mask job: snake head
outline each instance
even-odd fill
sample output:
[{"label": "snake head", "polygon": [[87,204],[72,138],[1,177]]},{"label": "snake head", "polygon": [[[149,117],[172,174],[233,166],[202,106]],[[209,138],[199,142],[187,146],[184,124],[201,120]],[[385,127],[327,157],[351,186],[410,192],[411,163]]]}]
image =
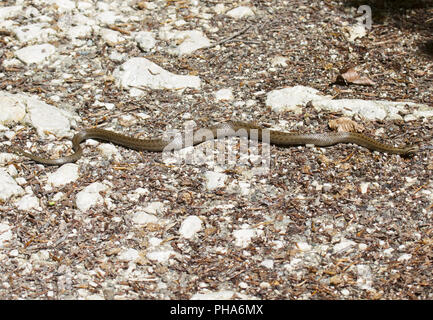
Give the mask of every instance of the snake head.
[{"label": "snake head", "polygon": [[404,147],[404,152],[402,154],[403,157],[413,157],[415,153],[417,153],[419,151],[419,147],[417,146],[410,146],[405,148]]}]

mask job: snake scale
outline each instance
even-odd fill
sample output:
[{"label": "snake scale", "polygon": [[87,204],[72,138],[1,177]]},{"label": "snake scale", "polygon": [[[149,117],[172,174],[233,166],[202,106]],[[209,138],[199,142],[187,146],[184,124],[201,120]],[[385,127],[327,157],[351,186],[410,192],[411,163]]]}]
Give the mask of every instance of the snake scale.
[{"label": "snake scale", "polygon": [[[284,147],[311,144],[322,147],[331,146],[340,143],[353,143],[367,148],[374,151],[400,155],[406,157],[412,156],[419,148],[415,146],[394,147],[390,145],[379,142],[370,137],[359,133],[349,132],[315,133],[292,133],[269,130],[269,142],[274,145]],[[95,139],[109,142],[129,148],[141,151],[163,152],[170,142],[162,139],[141,139],[135,138],[99,128],[86,128],[75,134],[72,140],[74,154],[56,159],[50,159],[41,157],[27,152],[17,147],[11,147],[9,151],[27,157],[38,163],[49,165],[60,165],[76,161],[82,157],[83,153],[80,143],[87,139]],[[238,130],[242,130],[249,138],[256,137],[260,141],[265,137],[263,134],[265,129],[255,124],[237,121],[230,121],[221,125],[207,128],[208,135],[194,134],[192,145],[196,145],[205,141],[212,139],[216,139],[220,137],[239,136]],[[176,150],[186,146],[181,144],[176,147]]]}]

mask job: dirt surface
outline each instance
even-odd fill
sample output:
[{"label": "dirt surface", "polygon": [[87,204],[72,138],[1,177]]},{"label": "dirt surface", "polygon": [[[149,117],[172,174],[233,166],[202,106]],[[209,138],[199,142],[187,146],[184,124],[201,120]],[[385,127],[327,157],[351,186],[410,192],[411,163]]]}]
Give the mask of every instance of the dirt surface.
[{"label": "dirt surface", "polygon": [[[14,162],[20,177],[24,177],[38,199],[43,210],[23,211],[8,202],[0,204],[0,219],[12,225],[15,236],[0,252],[0,297],[4,299],[76,299],[80,298],[133,299],[188,299],[198,293],[232,291],[235,298],[282,299],[432,299],[433,224],[432,150],[424,149],[410,159],[377,153],[352,145],[339,145],[328,148],[297,147],[285,149],[271,146],[271,168],[267,174],[251,174],[254,165],[221,167],[227,179],[224,187],[213,190],[206,188],[205,172],[216,168],[208,165],[166,165],[158,153],[139,152],[118,147],[122,160],[107,160],[93,147],[86,145],[84,156],[79,162],[79,177],[75,182],[54,190],[45,190],[46,174],[58,170],[23,160]],[[347,41],[343,25],[353,23],[359,3],[328,1],[249,1],[261,13],[237,21],[217,13],[208,23],[219,28],[217,32],[206,35],[213,41],[220,41],[249,26],[248,30],[217,48],[201,49],[188,56],[178,57],[162,52],[146,56],[132,40],[113,47],[97,37],[90,39],[87,48],[68,47],[69,39],[59,37],[56,47],[70,53],[72,63],[50,68],[40,68],[36,65],[1,70],[0,89],[12,93],[30,93],[53,105],[75,111],[82,121],[77,128],[105,124],[122,132],[142,137],[159,135],[168,127],[181,129],[185,120],[194,118],[198,125],[208,125],[231,119],[247,120],[304,132],[329,131],[328,121],[341,116],[334,113],[319,113],[305,104],[302,114],[276,113],[265,105],[266,92],[288,86],[305,85],[339,98],[358,98],[366,100],[406,100],[433,106],[433,14],[431,2],[424,1],[407,8],[369,1],[375,20],[369,34],[353,43]],[[135,98],[114,84],[110,76],[119,63],[108,58],[113,49],[133,57],[144,56],[169,71],[179,74],[199,75],[203,82],[200,90],[187,89],[181,94],[172,91],[146,89],[145,97]],[[382,141],[427,146],[432,144],[433,124],[431,120],[373,122],[355,118],[371,136],[380,128]],[[156,30],[168,20],[166,7],[176,7],[177,16],[188,23],[178,29],[200,29],[203,21],[195,17],[187,1],[167,1],[150,12],[140,9],[139,2],[130,4],[144,17],[139,22],[113,26],[126,33],[138,30]],[[90,208],[87,212],[79,212],[75,203],[77,193],[95,181],[108,181],[111,189],[102,195],[111,203]],[[164,209],[156,215],[160,222],[138,227],[131,219],[131,214],[154,202],[164,203]],[[371,86],[333,84],[339,73],[350,67],[356,67],[377,84]],[[161,239],[175,254],[165,262],[154,262],[145,255],[151,251],[153,239]],[[187,216],[199,216],[204,226],[191,240],[179,236],[179,228]],[[232,87],[236,101],[255,101],[253,105],[214,101],[214,91]],[[26,126],[13,141],[24,147],[27,141],[43,146],[34,129]],[[16,39],[11,34],[0,37],[1,59],[13,54]],[[255,230],[246,248],[235,244],[235,231],[244,229]],[[119,255],[127,249],[137,250],[141,258],[132,262],[119,259]],[[272,68],[270,61],[276,56],[288,57],[287,67]],[[73,75],[63,84],[55,87],[48,82],[65,74]],[[116,109],[110,110],[94,104],[95,100],[113,103]],[[201,1],[199,8],[212,8],[220,1]],[[147,190],[135,200],[130,197],[138,187]],[[239,182],[249,185],[248,193],[239,192]],[[56,203],[51,200],[58,191],[66,195]],[[135,120],[122,125],[124,114],[133,116]],[[227,8],[236,7],[237,1],[224,1]],[[147,120],[136,116],[139,112],[148,114]],[[55,95],[60,96],[60,103],[50,99]],[[44,13],[44,4],[37,4],[39,11]],[[35,258],[40,251],[47,257]],[[13,0],[2,5],[14,5]]]}]

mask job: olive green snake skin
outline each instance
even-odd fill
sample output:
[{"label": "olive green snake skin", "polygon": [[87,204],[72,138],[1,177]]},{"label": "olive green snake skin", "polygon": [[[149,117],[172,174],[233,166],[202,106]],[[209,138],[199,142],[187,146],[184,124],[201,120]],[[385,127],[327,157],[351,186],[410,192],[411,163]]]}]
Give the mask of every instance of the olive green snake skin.
[{"label": "olive green snake skin", "polygon": [[[313,133],[291,133],[269,130],[269,142],[274,145],[285,147],[311,144],[316,146],[325,147],[334,145],[340,143],[353,143],[371,150],[376,151],[410,157],[420,149],[416,146],[394,147],[390,145],[379,142],[370,137],[359,133],[349,132]],[[72,140],[74,154],[56,159],[48,159],[27,152],[17,147],[10,147],[9,151],[29,158],[38,163],[49,165],[60,165],[77,161],[82,157],[83,153],[80,143],[87,139],[95,139],[109,142],[129,148],[141,151],[163,152],[168,147],[170,142],[162,139],[141,139],[135,138],[99,128],[88,128],[82,130],[75,134]],[[194,135],[191,145],[195,145],[211,139],[216,139],[222,137],[239,136],[238,130],[243,131],[249,138],[256,137],[260,141],[264,140],[265,129],[255,124],[237,121],[230,121],[222,125],[206,128],[210,135]],[[174,149],[180,149],[186,146],[181,144]]]}]

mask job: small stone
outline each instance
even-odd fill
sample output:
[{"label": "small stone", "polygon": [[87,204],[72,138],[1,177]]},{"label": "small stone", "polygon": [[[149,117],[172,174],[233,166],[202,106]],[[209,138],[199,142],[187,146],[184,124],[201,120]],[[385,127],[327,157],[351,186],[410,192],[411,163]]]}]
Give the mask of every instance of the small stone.
[{"label": "small stone", "polygon": [[250,244],[251,240],[255,235],[256,237],[256,230],[254,229],[240,229],[242,230],[237,230],[233,232],[233,235],[235,239],[235,245],[241,247],[245,248],[246,247]]},{"label": "small stone", "polygon": [[233,96],[232,89],[230,88],[224,88],[226,89],[221,89],[217,91],[214,93],[216,101],[228,101],[233,100]]},{"label": "small stone", "polygon": [[75,164],[71,163],[67,163],[58,168],[55,172],[48,174],[48,178],[47,182],[52,185],[52,186],[57,187],[63,186],[78,179],[79,175],[78,170],[79,172],[79,166]]},{"label": "small stone", "polygon": [[156,223],[158,222],[158,218],[155,215],[149,214],[145,212],[137,212],[133,214],[132,219],[133,222],[140,225],[144,225],[152,223]]},{"label": "small stone", "polygon": [[16,51],[15,53],[18,59],[22,61],[27,64],[37,63],[41,63],[43,62],[51,55],[56,51],[56,49],[53,45],[49,44],[43,44],[39,45],[35,45],[23,48]]},{"label": "small stone", "polygon": [[76,199],[76,204],[78,208],[82,211],[87,211],[89,208],[103,203],[104,199],[99,193],[99,192],[107,190],[108,188],[106,185],[99,182],[94,182],[85,188],[77,194]]},{"label": "small stone", "polygon": [[228,176],[226,174],[218,172],[211,171],[207,171],[205,174],[206,182],[206,186],[208,190],[214,190],[225,186],[225,182]]},{"label": "small stone", "polygon": [[270,259],[265,259],[267,260],[263,260],[261,263],[261,265],[269,269],[273,269],[274,265],[274,260]]},{"label": "small stone", "polygon": [[226,14],[231,17],[236,19],[240,19],[246,17],[255,15],[254,14],[250,7],[243,6],[239,6],[239,7],[233,9],[227,12]]},{"label": "small stone", "polygon": [[124,261],[135,261],[140,258],[139,252],[136,249],[130,248],[119,253],[119,255],[117,256],[119,260]]},{"label": "small stone", "polygon": [[145,52],[149,51],[155,47],[156,41],[154,37],[152,32],[144,31],[139,31],[135,36],[135,40],[140,48],[141,49]]},{"label": "small stone", "polygon": [[201,219],[196,216],[189,216],[183,221],[179,230],[181,237],[188,239],[190,239],[194,237],[196,233],[202,229],[202,223]]}]

